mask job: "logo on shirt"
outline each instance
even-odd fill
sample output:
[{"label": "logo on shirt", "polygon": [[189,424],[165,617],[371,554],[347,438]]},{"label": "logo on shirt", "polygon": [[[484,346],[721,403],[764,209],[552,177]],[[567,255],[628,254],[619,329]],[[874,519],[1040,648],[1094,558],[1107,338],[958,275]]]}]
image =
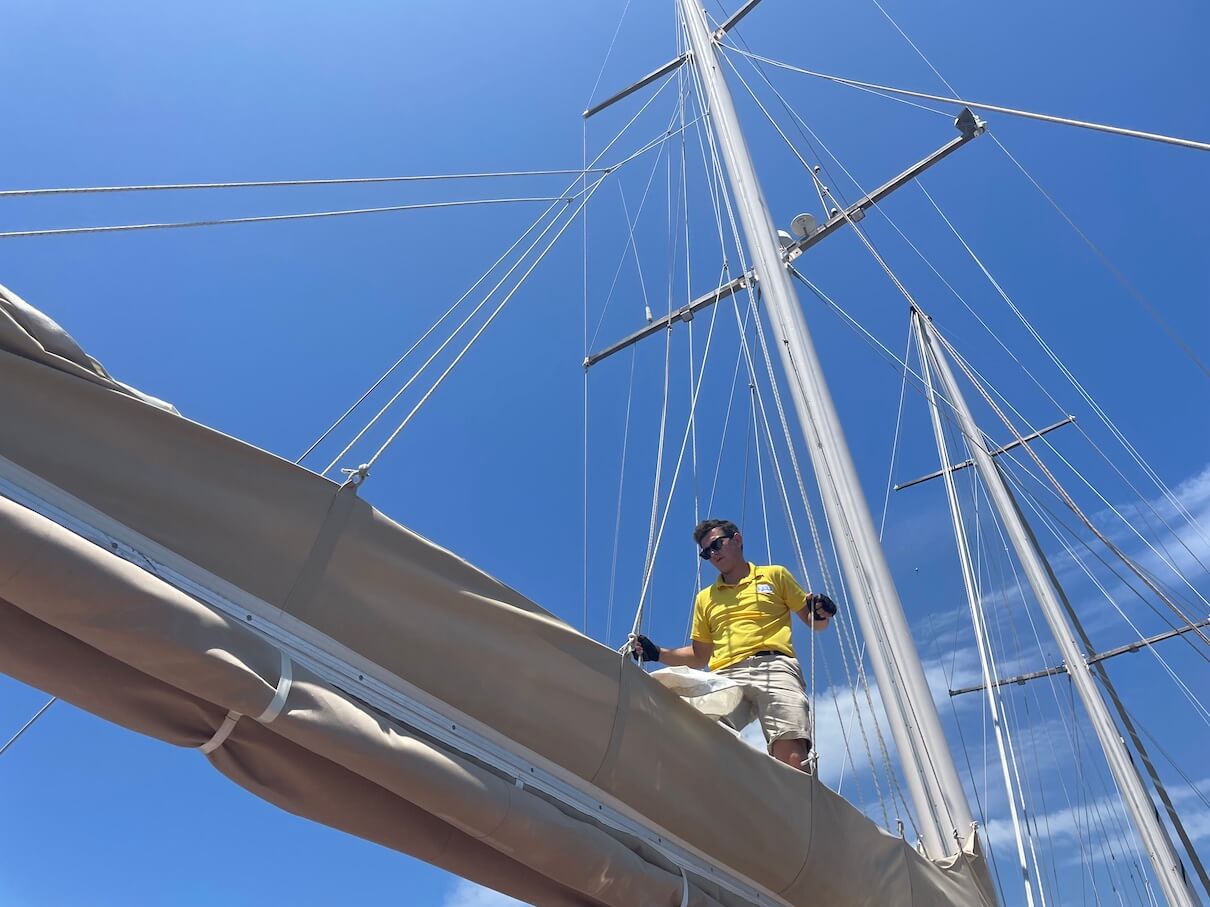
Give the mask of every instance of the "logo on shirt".
[{"label": "logo on shirt", "polygon": [[772,585],[765,583],[757,583],[757,592],[763,594],[773,594],[774,592]]}]

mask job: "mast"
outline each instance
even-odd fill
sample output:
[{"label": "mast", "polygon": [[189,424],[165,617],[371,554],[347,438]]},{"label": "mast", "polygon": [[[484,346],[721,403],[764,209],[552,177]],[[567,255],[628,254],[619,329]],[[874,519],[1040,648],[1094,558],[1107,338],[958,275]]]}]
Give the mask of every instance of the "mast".
[{"label": "mast", "polygon": [[[1095,684],[1091,666],[1081,654],[1063,611],[1062,594],[1054,574],[985,443],[953,375],[929,317],[914,308],[913,315],[922,342],[921,355],[933,364],[943,395],[954,412],[988,496],[998,512],[1061,653],[1067,671],[1087,711],[1124,802],[1147,853],[1160,886],[1169,904],[1175,907],[1195,907],[1200,902],[1186,879],[1180,860],[1137,771],[1122,738]],[[935,397],[930,397],[930,405],[937,406]]]},{"label": "mast", "polygon": [[704,13],[693,0],[679,0],[688,35],[692,59],[708,97],[710,121],[718,139],[757,279],[760,283],[789,389],[811,459],[859,622],[869,643],[868,651],[900,756],[926,854],[935,859],[957,854],[971,827],[971,812],[958,775],[869,510],[842,429],[800,307],[785,268],[775,228],[763,196]]}]

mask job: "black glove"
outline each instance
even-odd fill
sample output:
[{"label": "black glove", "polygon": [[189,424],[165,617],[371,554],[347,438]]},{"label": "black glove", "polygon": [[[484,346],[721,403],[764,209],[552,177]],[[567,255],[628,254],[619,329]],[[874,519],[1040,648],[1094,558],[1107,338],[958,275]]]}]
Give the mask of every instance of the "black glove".
[{"label": "black glove", "polygon": [[631,654],[635,661],[648,662],[660,662],[660,648],[644,635],[637,635],[634,641],[638,649],[633,649]]},{"label": "black glove", "polygon": [[813,614],[816,609],[822,608],[827,613],[829,617],[834,616],[837,612],[837,607],[830,597],[822,593],[811,593],[808,597],[808,603],[812,609]]}]

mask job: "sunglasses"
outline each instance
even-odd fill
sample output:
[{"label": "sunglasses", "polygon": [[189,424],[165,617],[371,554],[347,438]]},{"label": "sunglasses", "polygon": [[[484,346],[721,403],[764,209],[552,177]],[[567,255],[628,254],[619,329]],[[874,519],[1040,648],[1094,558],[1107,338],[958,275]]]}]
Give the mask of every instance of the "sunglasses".
[{"label": "sunglasses", "polygon": [[718,537],[708,544],[700,549],[699,555],[702,559],[707,560],[715,553],[721,550],[724,543],[728,540],[734,537],[734,534],[727,534]]}]

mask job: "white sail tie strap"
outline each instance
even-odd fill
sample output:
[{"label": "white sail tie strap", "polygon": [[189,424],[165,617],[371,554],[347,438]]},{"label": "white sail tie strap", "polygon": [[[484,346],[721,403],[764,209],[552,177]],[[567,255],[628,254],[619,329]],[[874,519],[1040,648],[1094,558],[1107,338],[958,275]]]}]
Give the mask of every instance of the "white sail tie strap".
[{"label": "white sail tie strap", "polygon": [[258,722],[264,724],[270,723],[278,717],[282,710],[288,697],[292,683],[292,661],[284,649],[281,653],[281,667],[279,679],[274,697],[262,713],[255,718]]},{"label": "white sail tie strap", "polygon": [[197,748],[204,754],[210,754],[225,742],[241,716],[239,712],[233,710],[228,712],[223,721],[210,739]]},{"label": "white sail tie strap", "polygon": [[690,885],[688,877],[683,866],[679,867],[682,880],[682,894],[680,907],[688,907],[690,895]]},{"label": "white sail tie strap", "polygon": [[[259,723],[268,724],[279,716],[288,697],[292,684],[292,663],[286,652],[281,651],[281,670],[274,697],[263,711],[255,718]],[[201,752],[208,755],[218,749],[227,739],[243,714],[231,709],[211,738],[196,748]]]}]

